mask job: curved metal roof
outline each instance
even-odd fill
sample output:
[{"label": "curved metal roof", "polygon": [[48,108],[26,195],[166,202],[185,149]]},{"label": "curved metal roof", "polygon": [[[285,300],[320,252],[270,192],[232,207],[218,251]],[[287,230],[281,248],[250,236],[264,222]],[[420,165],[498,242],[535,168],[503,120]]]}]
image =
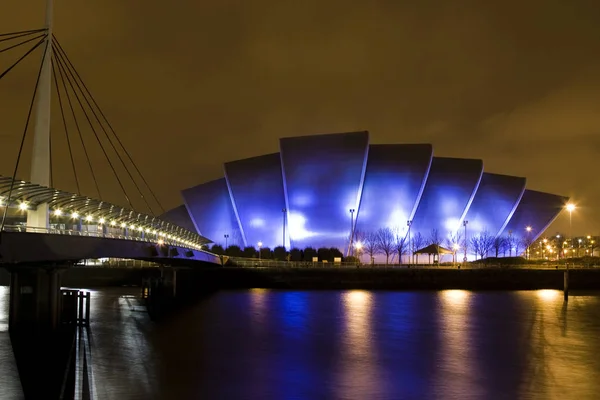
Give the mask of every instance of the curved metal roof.
[{"label": "curved metal roof", "polygon": [[[20,206],[23,202],[30,209],[35,209],[38,205],[47,203],[55,216],[70,215],[76,214],[74,219],[84,218],[88,221],[116,228],[125,227],[165,237],[172,240],[195,247],[212,241],[200,235],[151,215],[137,212],[133,210],[110,203],[84,196],[15,179],[10,198],[10,205]],[[0,175],[0,201],[5,202],[11,189],[12,178]]]}]

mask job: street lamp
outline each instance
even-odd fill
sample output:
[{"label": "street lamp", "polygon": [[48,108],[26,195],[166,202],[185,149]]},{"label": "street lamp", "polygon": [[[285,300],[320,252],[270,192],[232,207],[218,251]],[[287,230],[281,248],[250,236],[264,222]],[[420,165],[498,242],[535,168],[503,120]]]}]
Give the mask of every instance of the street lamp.
[{"label": "street lamp", "polygon": [[453,264],[457,263],[456,262],[456,254],[460,247],[457,243],[454,243],[453,246]]},{"label": "street lamp", "polygon": [[225,249],[226,251],[228,247],[228,240],[229,236],[230,235],[226,234],[224,236],[226,244]]},{"label": "street lamp", "polygon": [[532,229],[531,225],[526,227],[527,235],[527,245],[526,254],[528,261],[530,258],[530,244],[531,246],[530,240],[530,236]]},{"label": "street lamp", "polygon": [[354,255],[353,254],[353,244],[354,224],[354,219],[353,214],[354,216],[355,209],[349,209],[349,210],[351,217],[351,222],[350,241],[350,247],[349,245],[350,252],[350,256]]},{"label": "street lamp", "polygon": [[357,253],[357,258],[360,264],[360,260],[361,254],[362,244],[361,242],[357,242],[355,245],[355,246]]},{"label": "street lamp", "polygon": [[464,258],[463,260],[466,264],[467,260],[467,249],[468,245],[467,234],[467,230],[468,220],[464,220],[463,222],[464,230],[465,241],[464,250]]},{"label": "street lamp", "polygon": [[261,248],[263,244],[263,243],[259,241],[258,244],[259,262],[261,259]]},{"label": "street lamp", "polygon": [[576,208],[576,206],[572,203],[568,203],[565,207],[566,209],[569,213],[569,235],[571,243],[571,248],[573,248],[572,238],[572,213]]},{"label": "street lamp", "polygon": [[411,231],[412,220],[408,220],[407,222],[408,232],[408,239],[409,257],[409,261],[408,265],[409,267],[411,266],[413,254],[412,253]]}]

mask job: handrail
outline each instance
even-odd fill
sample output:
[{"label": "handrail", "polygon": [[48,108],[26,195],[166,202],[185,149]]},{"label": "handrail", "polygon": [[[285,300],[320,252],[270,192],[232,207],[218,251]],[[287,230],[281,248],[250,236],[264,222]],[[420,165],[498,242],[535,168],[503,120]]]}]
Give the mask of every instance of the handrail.
[{"label": "handrail", "polygon": [[162,239],[158,239],[145,237],[139,237],[128,235],[119,235],[110,233],[87,231],[50,228],[33,227],[22,225],[5,225],[3,230],[7,232],[30,233],[35,233],[59,235],[73,236],[90,237],[136,241],[144,242],[162,245],[176,246],[185,249],[197,250],[206,252],[205,250],[197,246],[192,246],[166,238]]}]

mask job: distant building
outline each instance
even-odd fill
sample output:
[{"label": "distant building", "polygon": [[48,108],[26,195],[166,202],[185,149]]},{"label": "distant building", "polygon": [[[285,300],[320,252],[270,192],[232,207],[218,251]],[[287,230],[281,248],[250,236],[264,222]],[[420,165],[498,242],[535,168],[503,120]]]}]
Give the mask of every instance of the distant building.
[{"label": "distant building", "polygon": [[[468,243],[475,237],[485,234],[494,237],[510,236],[514,243],[532,242],[541,235],[562,210],[567,198],[560,196],[526,189],[526,178],[484,172],[483,160],[436,157],[430,144],[396,144],[370,145],[368,132],[344,133],[284,138],[280,139],[280,152],[226,163],[224,167],[224,177],[182,191],[184,205],[168,212],[164,217],[183,226],[193,226],[201,234],[219,244],[257,247],[258,243],[271,248],[283,245],[287,248],[336,247],[347,254],[350,244],[350,231],[354,227],[354,243],[365,233],[390,228],[396,237],[407,237],[409,228],[412,239],[420,235],[425,247],[436,234],[443,247],[457,241],[455,249],[464,244],[465,220]],[[521,253],[525,246],[517,244],[509,251]],[[457,252],[462,260],[462,248]]]}]

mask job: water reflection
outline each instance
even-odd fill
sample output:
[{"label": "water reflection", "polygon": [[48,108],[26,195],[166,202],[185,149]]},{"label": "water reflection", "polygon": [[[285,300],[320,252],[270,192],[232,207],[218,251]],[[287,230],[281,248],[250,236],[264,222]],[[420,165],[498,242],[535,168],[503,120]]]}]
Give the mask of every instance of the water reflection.
[{"label": "water reflection", "polygon": [[9,287],[4,286],[0,286],[0,399],[5,400],[13,400],[22,399],[23,395],[11,343],[9,336],[8,329],[9,299]]},{"label": "water reflection", "polygon": [[440,362],[436,373],[438,386],[438,395],[447,398],[457,398],[465,393],[469,393],[476,398],[483,395],[475,381],[477,377],[475,359],[473,354],[474,348],[472,339],[471,324],[472,312],[471,307],[472,293],[464,290],[446,290],[439,292],[441,310],[440,314],[441,322],[441,335]]},{"label": "water reflection", "polygon": [[[551,290],[541,290],[536,292],[536,296],[530,299],[532,306],[529,322],[530,326],[526,339],[527,347],[527,362],[522,381],[522,392],[534,392],[546,398],[594,398],[600,389],[598,379],[589,379],[589,371],[598,369],[600,365],[597,355],[600,350],[598,335],[600,324],[597,312],[600,308],[599,296],[571,296],[568,303],[564,302],[561,291]],[[582,310],[596,310],[596,319],[581,318]]]},{"label": "water reflection", "polygon": [[0,332],[4,332],[8,331],[9,307],[9,287],[5,286],[0,286]]},{"label": "water reflection", "polygon": [[343,344],[342,350],[341,369],[339,376],[339,384],[336,393],[341,398],[373,398],[374,394],[380,391],[377,356],[373,343],[374,333],[371,323],[372,311],[374,301],[372,292],[356,290],[342,293],[342,297],[344,329],[340,338]]},{"label": "water reflection", "polygon": [[[467,292],[463,291],[417,292],[321,291],[316,292],[260,290],[221,292],[161,323],[150,322],[142,308],[129,295],[137,294],[135,290],[103,290],[92,293],[93,362],[99,398],[114,399],[312,399],[531,398],[596,398],[600,390],[600,338],[600,293],[573,294],[565,305],[560,291],[499,292]],[[11,354],[10,343],[2,342],[5,332],[0,332],[0,395],[8,390],[1,378],[11,374],[9,363],[2,356]],[[9,300],[5,288],[0,298],[0,306]]]}]

